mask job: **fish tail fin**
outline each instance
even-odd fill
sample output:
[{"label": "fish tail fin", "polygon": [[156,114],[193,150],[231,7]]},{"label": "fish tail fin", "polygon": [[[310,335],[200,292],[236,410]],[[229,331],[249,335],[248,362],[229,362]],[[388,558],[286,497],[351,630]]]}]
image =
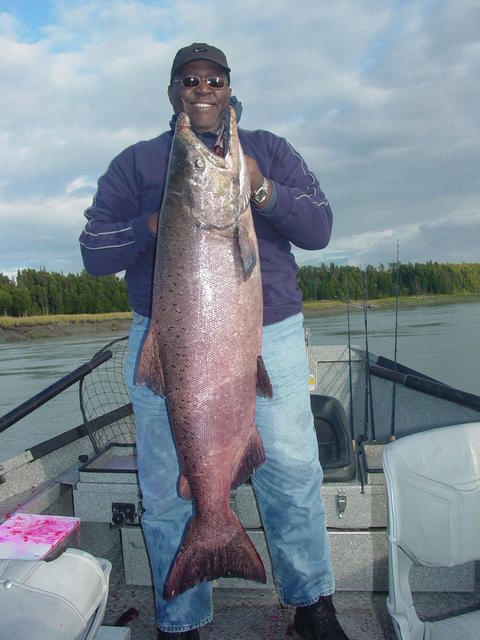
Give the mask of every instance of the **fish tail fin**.
[{"label": "fish tail fin", "polygon": [[144,341],[137,367],[136,378],[136,384],[149,387],[155,394],[165,397],[164,384],[164,379],[157,339],[154,330],[150,328]]},{"label": "fish tail fin", "polygon": [[184,592],[198,583],[224,577],[231,578],[235,577],[266,583],[266,575],[263,563],[257,551],[237,517],[231,512],[231,519],[227,525],[213,531],[207,529],[207,525],[201,525],[198,517],[194,517],[190,524],[182,546],[175,560],[164,589],[164,597],[168,600]]},{"label": "fish tail fin", "polygon": [[265,462],[266,459],[262,441],[259,432],[254,424],[250,436],[239,462],[233,470],[231,488],[234,489],[240,485],[248,479],[256,468]]}]

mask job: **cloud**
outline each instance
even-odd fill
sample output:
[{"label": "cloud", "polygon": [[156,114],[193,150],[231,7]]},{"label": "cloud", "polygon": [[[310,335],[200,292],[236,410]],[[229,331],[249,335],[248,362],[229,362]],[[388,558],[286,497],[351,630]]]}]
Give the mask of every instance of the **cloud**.
[{"label": "cloud", "polygon": [[85,176],[80,176],[73,180],[67,185],[65,190],[66,194],[69,194],[75,192],[87,190],[91,193],[96,191],[96,183],[90,180]]},{"label": "cloud", "polygon": [[396,262],[397,242],[399,243],[400,262],[419,262],[424,263],[428,261],[447,262],[478,262],[478,239],[480,235],[480,212],[471,212],[452,218],[444,218],[431,222],[403,225],[377,232],[367,232],[334,238],[326,250],[319,252],[311,252],[294,249],[298,265],[315,264],[332,261],[360,266],[386,264]]},{"label": "cloud", "polygon": [[249,0],[237,4],[219,0],[150,2],[138,0],[73,2],[57,0],[41,13],[16,11],[14,2],[0,17],[0,166],[0,221],[5,230],[0,241],[0,271],[23,265],[77,271],[82,268],[77,240],[96,181],[116,154],[134,141],[153,137],[167,128],[171,110],[166,94],[172,56],[180,46],[193,41],[211,41],[226,50],[232,71],[233,90],[244,103],[243,127],[266,128],[286,137],[318,176],[334,210],[334,227],[331,244],[322,252],[296,252],[299,262],[338,260],[389,264],[395,257],[396,240],[400,238],[402,259],[450,261],[479,260],[471,237],[478,237],[480,142],[478,110],[480,94],[480,4],[442,0],[408,2],[365,0],[336,3],[303,2],[301,11],[293,0],[272,4]]},{"label": "cloud", "polygon": [[80,197],[71,193],[51,197],[41,200],[35,197],[0,202],[0,224],[2,229],[8,229],[8,233],[0,234],[0,253],[3,273],[16,273],[17,269],[45,267],[50,271],[61,271],[65,273],[81,270],[81,263],[78,257],[78,239],[85,221],[81,213],[91,204],[91,195]]}]

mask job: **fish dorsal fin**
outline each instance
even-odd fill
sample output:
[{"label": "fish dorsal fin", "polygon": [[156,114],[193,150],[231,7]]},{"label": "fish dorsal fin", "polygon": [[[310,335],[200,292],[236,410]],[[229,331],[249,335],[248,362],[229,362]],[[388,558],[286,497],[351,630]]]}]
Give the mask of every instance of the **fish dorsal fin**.
[{"label": "fish dorsal fin", "polygon": [[150,328],[143,344],[137,368],[136,379],[136,384],[149,387],[155,393],[160,396],[165,397],[164,382],[164,377],[159,352],[157,339],[154,330]]}]

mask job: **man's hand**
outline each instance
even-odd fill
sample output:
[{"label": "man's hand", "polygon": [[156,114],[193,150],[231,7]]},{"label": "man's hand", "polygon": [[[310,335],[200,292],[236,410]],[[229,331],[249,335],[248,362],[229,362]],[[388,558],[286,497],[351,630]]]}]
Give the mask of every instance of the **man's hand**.
[{"label": "man's hand", "polygon": [[[245,155],[245,159],[247,162],[247,166],[248,172],[250,176],[250,196],[253,196],[255,192],[262,186],[264,180],[264,176],[259,167],[256,160],[250,156]],[[272,183],[270,179],[268,182],[268,194],[264,201],[263,201],[261,205],[255,205],[258,209],[262,209],[267,203],[269,201],[272,194]]]},{"label": "man's hand", "polygon": [[[261,187],[264,181],[264,176],[260,170],[256,161],[252,156],[245,155],[245,157],[250,178],[251,196]],[[272,185],[270,180],[269,183],[269,188],[267,197],[259,208],[262,208],[269,201],[272,191]]]},{"label": "man's hand", "polygon": [[159,211],[157,211],[153,213],[148,217],[148,225],[149,229],[152,234],[152,235],[156,237],[157,233],[158,221],[159,215]]},{"label": "man's hand", "polygon": [[252,195],[260,188],[264,181],[264,177],[260,170],[256,161],[252,156],[245,155],[245,157],[250,178],[251,192]]}]

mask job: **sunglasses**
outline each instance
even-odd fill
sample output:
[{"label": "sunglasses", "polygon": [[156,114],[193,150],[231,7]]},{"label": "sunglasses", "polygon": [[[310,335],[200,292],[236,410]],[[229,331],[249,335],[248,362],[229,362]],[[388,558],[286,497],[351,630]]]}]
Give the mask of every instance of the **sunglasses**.
[{"label": "sunglasses", "polygon": [[223,77],[215,76],[204,77],[192,76],[186,76],[181,79],[174,80],[174,82],[181,82],[183,86],[187,88],[191,88],[198,87],[201,83],[201,81],[205,78],[209,88],[218,89],[223,87],[225,83],[225,79]]}]

